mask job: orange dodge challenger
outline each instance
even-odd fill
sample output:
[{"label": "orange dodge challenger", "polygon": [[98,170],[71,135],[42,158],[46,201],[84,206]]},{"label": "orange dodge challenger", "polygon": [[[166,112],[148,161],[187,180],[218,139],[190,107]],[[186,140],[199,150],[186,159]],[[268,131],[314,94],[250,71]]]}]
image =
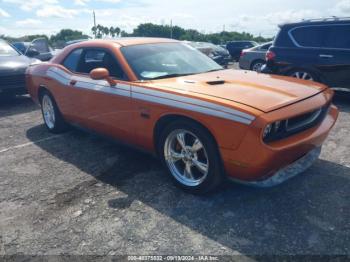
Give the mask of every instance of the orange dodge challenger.
[{"label": "orange dodge challenger", "polygon": [[115,40],[95,40],[78,43],[65,48],[61,53],[49,62],[32,66],[27,71],[27,84],[29,93],[35,102],[40,103],[44,121],[49,131],[56,133],[64,131],[68,123],[88,129],[123,142],[157,154],[162,161],[177,185],[192,193],[205,193],[214,189],[227,177],[235,181],[255,186],[266,187],[277,185],[309,168],[319,156],[322,145],[338,117],[338,109],[331,104],[333,91],[323,85],[314,82],[237,70],[225,70],[209,58],[185,43],[167,39],[141,38],[122,38]]}]

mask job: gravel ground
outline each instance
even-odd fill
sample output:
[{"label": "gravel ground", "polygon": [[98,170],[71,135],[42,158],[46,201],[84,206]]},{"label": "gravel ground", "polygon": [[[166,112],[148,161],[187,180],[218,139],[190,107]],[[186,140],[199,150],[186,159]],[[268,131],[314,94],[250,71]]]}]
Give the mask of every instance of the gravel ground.
[{"label": "gravel ground", "polygon": [[350,94],[338,94],[335,103],[340,107],[340,118],[325,145],[321,157],[310,170],[278,187],[267,189],[257,189],[231,184],[224,185],[220,192],[204,197],[188,195],[173,186],[158,161],[150,156],[78,130],[72,130],[62,135],[50,135],[43,126],[39,109],[25,96],[12,101],[0,101],[0,255],[24,254],[29,255],[87,254],[96,255],[154,254],[159,255],[182,254],[241,255],[248,258],[255,255],[279,255],[298,254],[331,255],[350,254]]}]

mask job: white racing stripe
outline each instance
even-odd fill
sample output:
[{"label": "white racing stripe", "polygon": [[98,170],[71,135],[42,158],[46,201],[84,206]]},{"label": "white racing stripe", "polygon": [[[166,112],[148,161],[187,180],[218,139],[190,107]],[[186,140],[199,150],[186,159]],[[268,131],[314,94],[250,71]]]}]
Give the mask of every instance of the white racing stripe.
[{"label": "white racing stripe", "polygon": [[72,76],[61,69],[52,66],[47,72],[47,76],[48,76],[65,85],[69,85],[71,80],[77,81],[73,87],[97,91],[120,96],[132,97],[132,98],[154,103],[170,106],[178,108],[197,112],[226,119],[237,122],[249,125],[256,117],[234,109],[198,99],[172,94],[165,92],[142,87],[119,84],[115,87],[111,87],[107,81],[103,80],[93,80],[88,77],[80,76]]},{"label": "white racing stripe", "polygon": [[178,101],[162,98],[143,94],[139,93],[133,93],[132,96],[134,98],[146,101],[160,104],[174,107],[197,112],[226,119],[245,124],[251,124],[252,121],[238,116],[234,115],[221,111],[215,110],[197,105],[189,104]]},{"label": "white racing stripe", "polygon": [[67,73],[60,69],[56,68],[51,68],[47,71],[47,75],[65,85],[70,85],[70,81],[73,80],[77,81],[73,87],[98,91],[115,95],[123,96],[127,97],[131,97],[130,86],[119,84],[115,87],[111,87],[107,81],[103,80],[92,80],[88,77],[75,76],[71,76]]},{"label": "white racing stripe", "polygon": [[197,99],[193,98],[183,97],[185,96],[176,95],[155,90],[140,87],[132,86],[132,92],[134,97],[135,92],[139,92],[140,93],[154,96],[167,99],[172,100],[178,101],[195,105],[205,107],[210,109],[215,110],[221,111],[230,114],[235,115],[239,117],[244,118],[248,120],[253,120],[256,118],[255,117],[237,110],[232,109],[227,107]]}]

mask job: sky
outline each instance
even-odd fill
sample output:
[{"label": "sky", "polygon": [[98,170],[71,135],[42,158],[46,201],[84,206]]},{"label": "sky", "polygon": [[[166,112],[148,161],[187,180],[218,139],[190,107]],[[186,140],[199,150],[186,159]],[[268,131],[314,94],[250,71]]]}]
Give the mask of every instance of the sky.
[{"label": "sky", "polygon": [[92,36],[91,29],[93,22],[92,10],[95,10],[97,23],[106,26],[117,26],[130,33],[138,24],[149,22],[160,24],[169,24],[172,19],[173,24],[189,29],[195,29],[207,33],[221,32],[225,27],[225,31],[243,31],[267,37],[273,37],[278,29],[278,24],[305,19],[335,16],[350,16],[350,0],[228,0],[103,0],[97,1],[89,0],[0,0],[0,35],[21,36],[31,34],[43,34],[52,35],[65,28],[80,30],[87,34]]}]

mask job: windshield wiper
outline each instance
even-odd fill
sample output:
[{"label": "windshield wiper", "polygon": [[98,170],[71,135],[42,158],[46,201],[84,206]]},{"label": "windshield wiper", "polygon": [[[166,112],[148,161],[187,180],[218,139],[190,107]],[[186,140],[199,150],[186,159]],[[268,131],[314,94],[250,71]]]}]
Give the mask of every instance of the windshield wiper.
[{"label": "windshield wiper", "polygon": [[204,73],[208,73],[211,72],[225,70],[222,68],[220,69],[215,69],[203,72],[191,73],[182,73],[184,74],[177,73],[164,75],[153,78],[149,78],[149,80],[165,79],[166,78],[180,77],[184,76],[200,74]]},{"label": "windshield wiper", "polygon": [[204,72],[207,73],[212,72],[221,71],[225,69],[223,68],[219,68],[221,69],[214,69]]},{"label": "windshield wiper", "polygon": [[177,73],[173,74],[169,74],[153,78],[150,78],[150,80],[154,80],[161,79],[169,78],[178,77],[190,75],[194,74],[195,73],[190,73],[182,74]]}]

